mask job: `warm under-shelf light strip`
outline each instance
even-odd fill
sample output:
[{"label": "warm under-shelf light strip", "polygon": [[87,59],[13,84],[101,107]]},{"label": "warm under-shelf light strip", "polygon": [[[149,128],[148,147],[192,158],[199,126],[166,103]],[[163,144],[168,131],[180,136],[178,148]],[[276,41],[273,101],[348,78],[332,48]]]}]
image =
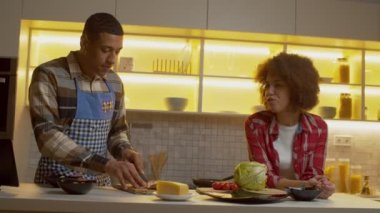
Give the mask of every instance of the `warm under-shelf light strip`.
[{"label": "warm under-shelf light strip", "polygon": [[320,94],[333,94],[348,93],[356,95],[360,95],[360,90],[356,89],[350,89],[350,86],[346,85],[321,85],[320,88]]},{"label": "warm under-shelf light strip", "polygon": [[123,43],[124,47],[131,47],[157,49],[171,49],[178,50],[187,49],[191,50],[191,45],[188,43],[184,41],[175,40],[171,41],[165,41],[142,39],[134,39],[126,38]]},{"label": "warm under-shelf light strip", "polygon": [[302,55],[303,55],[312,59],[316,58],[320,59],[337,60],[335,59],[340,58],[344,57],[343,53],[342,52],[334,51],[321,51],[303,50],[295,49],[291,49],[287,52]]},{"label": "warm under-shelf light strip", "polygon": [[205,53],[210,52],[229,53],[249,54],[262,55],[268,55],[271,53],[270,52],[269,48],[263,47],[254,47],[244,46],[230,45],[232,46],[217,44],[207,44],[206,42],[205,49]]},{"label": "warm under-shelf light strip", "polygon": [[168,76],[147,76],[129,75],[125,75],[121,73],[119,73],[120,76],[123,82],[130,83],[146,84],[153,85],[161,84],[166,85],[183,85],[194,86],[198,85],[198,80],[194,78],[184,78]]},{"label": "warm under-shelf light strip", "polygon": [[377,96],[377,97],[380,96],[380,88],[372,87],[366,87],[365,90],[365,95],[368,96],[368,95]]},{"label": "warm under-shelf light strip", "polygon": [[216,87],[225,88],[244,89],[257,90],[257,84],[254,82],[250,80],[234,80],[228,79],[230,80],[220,79],[213,79],[209,78],[211,79],[205,79],[204,82],[205,87]]},{"label": "warm under-shelf light strip", "polygon": [[59,36],[46,35],[33,35],[32,38],[33,42],[42,43],[49,43],[62,44],[79,45],[80,43],[80,37]]},{"label": "warm under-shelf light strip", "polygon": [[376,63],[380,63],[380,55],[366,55],[365,57],[365,61],[367,62]]},{"label": "warm under-shelf light strip", "polygon": [[[188,43],[184,41],[175,40],[171,41],[159,41],[136,39],[132,39],[126,38],[123,43],[124,47],[136,47],[140,48],[163,49],[176,49],[178,50],[187,49],[191,50],[191,45]],[[33,42],[42,43],[49,43],[64,44],[79,45],[80,41],[80,37],[76,35],[75,34],[76,37],[65,36],[61,35],[62,36],[44,35],[35,35],[32,37],[33,41]]]}]

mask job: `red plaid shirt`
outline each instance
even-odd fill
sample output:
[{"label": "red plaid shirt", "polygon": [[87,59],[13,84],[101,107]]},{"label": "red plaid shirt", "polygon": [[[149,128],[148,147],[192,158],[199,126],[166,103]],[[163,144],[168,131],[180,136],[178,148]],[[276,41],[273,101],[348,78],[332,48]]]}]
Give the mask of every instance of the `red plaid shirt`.
[{"label": "red plaid shirt", "polygon": [[[322,175],[323,173],[324,163],[326,155],[326,147],[328,131],[327,125],[321,117],[309,113],[301,114],[300,124],[295,135],[292,151],[292,163],[296,179],[303,180],[307,180],[317,175]],[[267,185],[269,187],[275,187],[280,179],[282,178],[279,174],[279,157],[278,153],[275,149],[273,143],[278,138],[279,132],[278,125],[274,114],[269,111],[262,111],[252,115],[245,121],[245,130],[248,144],[249,154],[249,159],[252,161],[256,161],[264,164],[268,167],[267,178],[268,176]]]}]

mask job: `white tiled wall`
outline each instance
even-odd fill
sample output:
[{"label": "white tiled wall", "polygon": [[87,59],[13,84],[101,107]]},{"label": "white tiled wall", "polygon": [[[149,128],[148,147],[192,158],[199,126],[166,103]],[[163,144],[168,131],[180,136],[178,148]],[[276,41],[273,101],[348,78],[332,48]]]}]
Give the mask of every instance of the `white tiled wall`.
[{"label": "white tiled wall", "polygon": [[[128,118],[131,125],[132,144],[145,156],[163,150],[168,152],[169,158],[166,166],[163,171],[162,178],[170,179],[184,182],[191,183],[191,178],[197,177],[210,178],[222,178],[231,175],[234,167],[238,162],[248,160],[248,156],[244,130],[244,122],[246,116],[198,115],[189,115],[165,113],[148,113],[128,112]],[[371,180],[380,188],[380,170],[378,169],[380,164],[380,123],[376,122],[360,122],[356,121],[350,122],[328,120],[329,132],[327,157],[332,158],[349,158],[352,164],[358,164],[362,166],[364,175],[369,175]],[[352,137],[352,147],[347,147],[333,146],[334,135],[347,135]],[[149,172],[149,165],[147,162],[147,172]],[[149,125],[151,125],[150,128],[143,128]]]},{"label": "white tiled wall", "polygon": [[[168,153],[168,160],[162,174],[162,178],[180,181],[190,183],[192,178],[198,177],[221,178],[232,175],[234,166],[239,162],[247,159],[246,147],[243,129],[244,129],[242,117],[238,118],[228,118],[217,116],[184,115],[164,113],[165,114],[149,113],[128,113],[128,119],[131,125],[131,140],[134,146],[146,157],[164,150]],[[146,172],[150,173],[150,166],[148,160],[146,163]]]},{"label": "white tiled wall", "polygon": [[[156,154],[164,150],[168,155],[168,160],[162,171],[161,178],[171,180],[191,183],[193,178],[222,178],[233,174],[234,166],[239,162],[248,160],[247,150],[244,131],[244,121],[247,116],[235,115],[208,115],[142,112],[127,112],[128,120],[131,126],[131,139],[133,146],[144,155],[145,169],[149,176],[152,176],[149,159],[149,155]],[[380,122],[361,122],[327,121],[329,128],[328,151],[328,158],[350,158],[352,164],[362,164],[364,175],[368,175],[380,191]],[[33,146],[30,152],[30,160],[26,180],[31,182],[39,156],[38,150]],[[351,135],[353,143],[351,147],[338,147],[333,145],[334,135]]]}]

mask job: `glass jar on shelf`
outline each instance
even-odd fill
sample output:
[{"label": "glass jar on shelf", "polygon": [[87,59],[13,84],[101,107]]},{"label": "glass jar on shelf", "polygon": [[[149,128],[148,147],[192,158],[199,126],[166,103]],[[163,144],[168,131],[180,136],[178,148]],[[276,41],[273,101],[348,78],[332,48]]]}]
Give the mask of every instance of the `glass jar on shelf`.
[{"label": "glass jar on shelf", "polygon": [[338,73],[338,77],[339,83],[343,83],[347,84],[350,83],[350,68],[348,63],[347,58],[339,58],[337,59],[338,63],[338,70],[337,68]]},{"label": "glass jar on shelf", "polygon": [[348,182],[350,170],[350,160],[347,158],[339,158],[338,161],[338,165],[339,177],[337,183],[337,191],[340,192],[346,193],[349,192],[348,187]]},{"label": "glass jar on shelf", "polygon": [[324,171],[324,175],[333,183],[336,184],[337,170],[336,159],[334,158],[326,158]]},{"label": "glass jar on shelf", "polygon": [[342,119],[351,119],[352,113],[352,101],[351,94],[349,93],[341,93],[340,96],[340,105],[339,118]]},{"label": "glass jar on shelf", "polygon": [[351,166],[350,175],[350,180],[349,178],[350,186],[350,193],[353,194],[357,194],[361,192],[363,179],[362,174],[362,167],[359,165],[353,165]]}]

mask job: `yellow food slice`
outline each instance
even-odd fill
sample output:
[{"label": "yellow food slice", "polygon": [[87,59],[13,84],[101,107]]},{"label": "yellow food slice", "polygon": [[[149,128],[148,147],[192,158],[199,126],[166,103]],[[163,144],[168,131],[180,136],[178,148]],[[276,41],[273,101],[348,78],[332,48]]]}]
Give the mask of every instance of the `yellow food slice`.
[{"label": "yellow food slice", "polygon": [[156,184],[157,193],[159,194],[178,195],[184,195],[189,193],[189,188],[187,184],[177,182],[169,181],[157,181]]}]

